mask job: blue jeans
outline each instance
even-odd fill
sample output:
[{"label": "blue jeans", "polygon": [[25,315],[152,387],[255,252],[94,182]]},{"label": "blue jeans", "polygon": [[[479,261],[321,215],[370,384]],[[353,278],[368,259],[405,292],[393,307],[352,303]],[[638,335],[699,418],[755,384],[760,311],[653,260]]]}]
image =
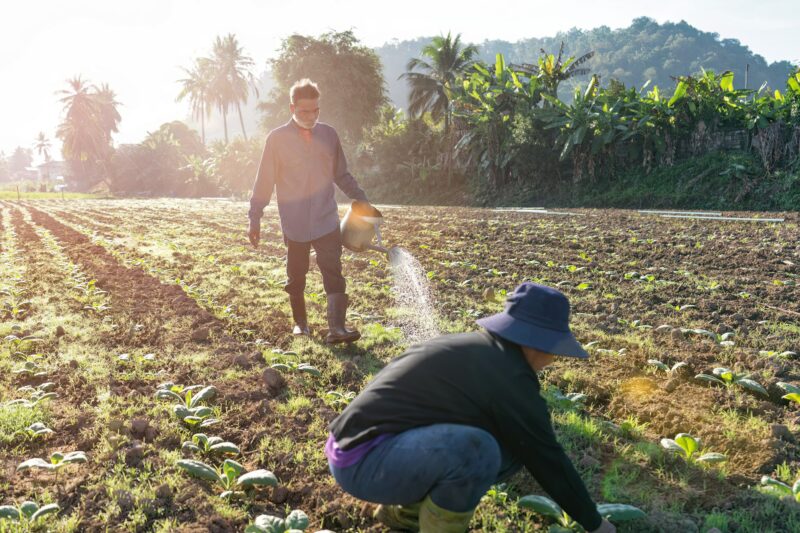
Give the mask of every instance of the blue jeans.
[{"label": "blue jeans", "polygon": [[406,505],[421,501],[429,494],[435,505],[454,512],[465,512],[475,508],[482,497],[491,486],[508,478],[519,470],[523,465],[501,449],[495,438],[485,430],[476,427],[452,424],[437,424],[408,430],[385,441],[372,450],[357,464],[344,468],[330,467],[332,474],[343,490],[362,500],[383,504]]}]

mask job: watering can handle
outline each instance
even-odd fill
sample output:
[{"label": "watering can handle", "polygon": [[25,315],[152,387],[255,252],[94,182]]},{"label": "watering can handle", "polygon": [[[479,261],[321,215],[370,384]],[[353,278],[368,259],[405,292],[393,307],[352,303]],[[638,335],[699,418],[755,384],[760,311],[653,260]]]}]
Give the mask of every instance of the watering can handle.
[{"label": "watering can handle", "polygon": [[356,200],[351,203],[351,210],[356,214],[360,216],[373,217],[377,217],[382,218],[381,212],[367,201]]}]

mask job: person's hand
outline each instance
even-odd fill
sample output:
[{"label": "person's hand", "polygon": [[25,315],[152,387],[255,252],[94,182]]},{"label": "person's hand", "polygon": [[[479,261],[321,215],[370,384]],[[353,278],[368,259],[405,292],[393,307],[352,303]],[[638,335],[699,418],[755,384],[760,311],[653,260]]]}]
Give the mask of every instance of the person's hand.
[{"label": "person's hand", "polygon": [[614,525],[606,519],[603,519],[601,526],[596,529],[588,533],[616,533],[616,529]]},{"label": "person's hand", "polygon": [[260,239],[260,223],[251,221],[249,227],[248,232],[248,236],[249,240],[253,247],[257,247],[259,243]]}]

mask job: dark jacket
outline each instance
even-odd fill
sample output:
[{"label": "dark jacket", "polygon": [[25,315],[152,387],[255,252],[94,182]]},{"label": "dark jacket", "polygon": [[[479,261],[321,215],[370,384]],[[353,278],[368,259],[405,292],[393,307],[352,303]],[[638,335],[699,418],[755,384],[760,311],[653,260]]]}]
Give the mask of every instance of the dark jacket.
[{"label": "dark jacket", "polygon": [[540,395],[540,385],[537,377],[517,345],[483,331],[471,333],[444,336],[413,346],[383,369],[365,389],[329,426],[339,446],[345,450],[384,433],[399,433],[412,428],[440,423],[463,424],[481,428],[491,433],[502,447],[522,462],[547,493],[571,516],[589,530],[599,527],[601,519],[583,482],[555,436],[546,403]]}]

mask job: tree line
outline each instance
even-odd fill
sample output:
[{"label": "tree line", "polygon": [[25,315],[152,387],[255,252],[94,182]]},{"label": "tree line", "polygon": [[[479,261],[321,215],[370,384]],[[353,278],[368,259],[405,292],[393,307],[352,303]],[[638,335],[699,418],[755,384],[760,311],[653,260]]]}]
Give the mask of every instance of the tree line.
[{"label": "tree line", "polygon": [[[341,131],[353,166],[369,185],[390,194],[392,190],[449,187],[455,183],[478,182],[493,189],[521,183],[550,184],[566,181],[596,180],[633,167],[646,172],[655,166],[672,164],[690,146],[694,152],[717,149],[720,132],[741,131],[741,148],[759,153],[767,171],[795,164],[797,139],[798,71],[787,72],[787,85],[779,90],[734,88],[732,71],[677,76],[669,91],[652,84],[632,88],[615,78],[605,79],[592,72],[593,49],[571,57],[563,44],[553,54],[541,49],[537,57],[509,65],[500,53],[491,64],[480,59],[480,49],[450,34],[434,38],[409,60],[399,78],[409,86],[408,113],[390,105],[381,63],[375,51],[364,46],[349,32],[330,32],[317,37],[293,35],[284,40],[278,56],[269,62],[276,84],[260,104],[263,132],[288,120],[288,89],[296,79],[307,76],[318,81],[323,89],[323,118]],[[263,136],[248,137],[240,108],[253,96],[259,97],[252,71],[254,64],[233,35],[215,38],[209,56],[196,59],[180,79],[176,99],[189,101],[194,118],[200,121],[200,133],[177,121],[164,124],[137,145],[112,146],[120,119],[116,97],[108,85],[94,86],[79,76],[68,81],[68,88],[60,93],[65,113],[57,134],[64,144],[63,153],[80,189],[103,183],[116,194],[167,195],[245,195],[255,174]],[[225,140],[206,143],[205,120],[215,112],[223,118]],[[242,134],[230,140],[227,119],[235,111]],[[42,134],[36,149],[49,151],[49,142]],[[562,88],[566,81],[574,94],[565,98]]]}]

